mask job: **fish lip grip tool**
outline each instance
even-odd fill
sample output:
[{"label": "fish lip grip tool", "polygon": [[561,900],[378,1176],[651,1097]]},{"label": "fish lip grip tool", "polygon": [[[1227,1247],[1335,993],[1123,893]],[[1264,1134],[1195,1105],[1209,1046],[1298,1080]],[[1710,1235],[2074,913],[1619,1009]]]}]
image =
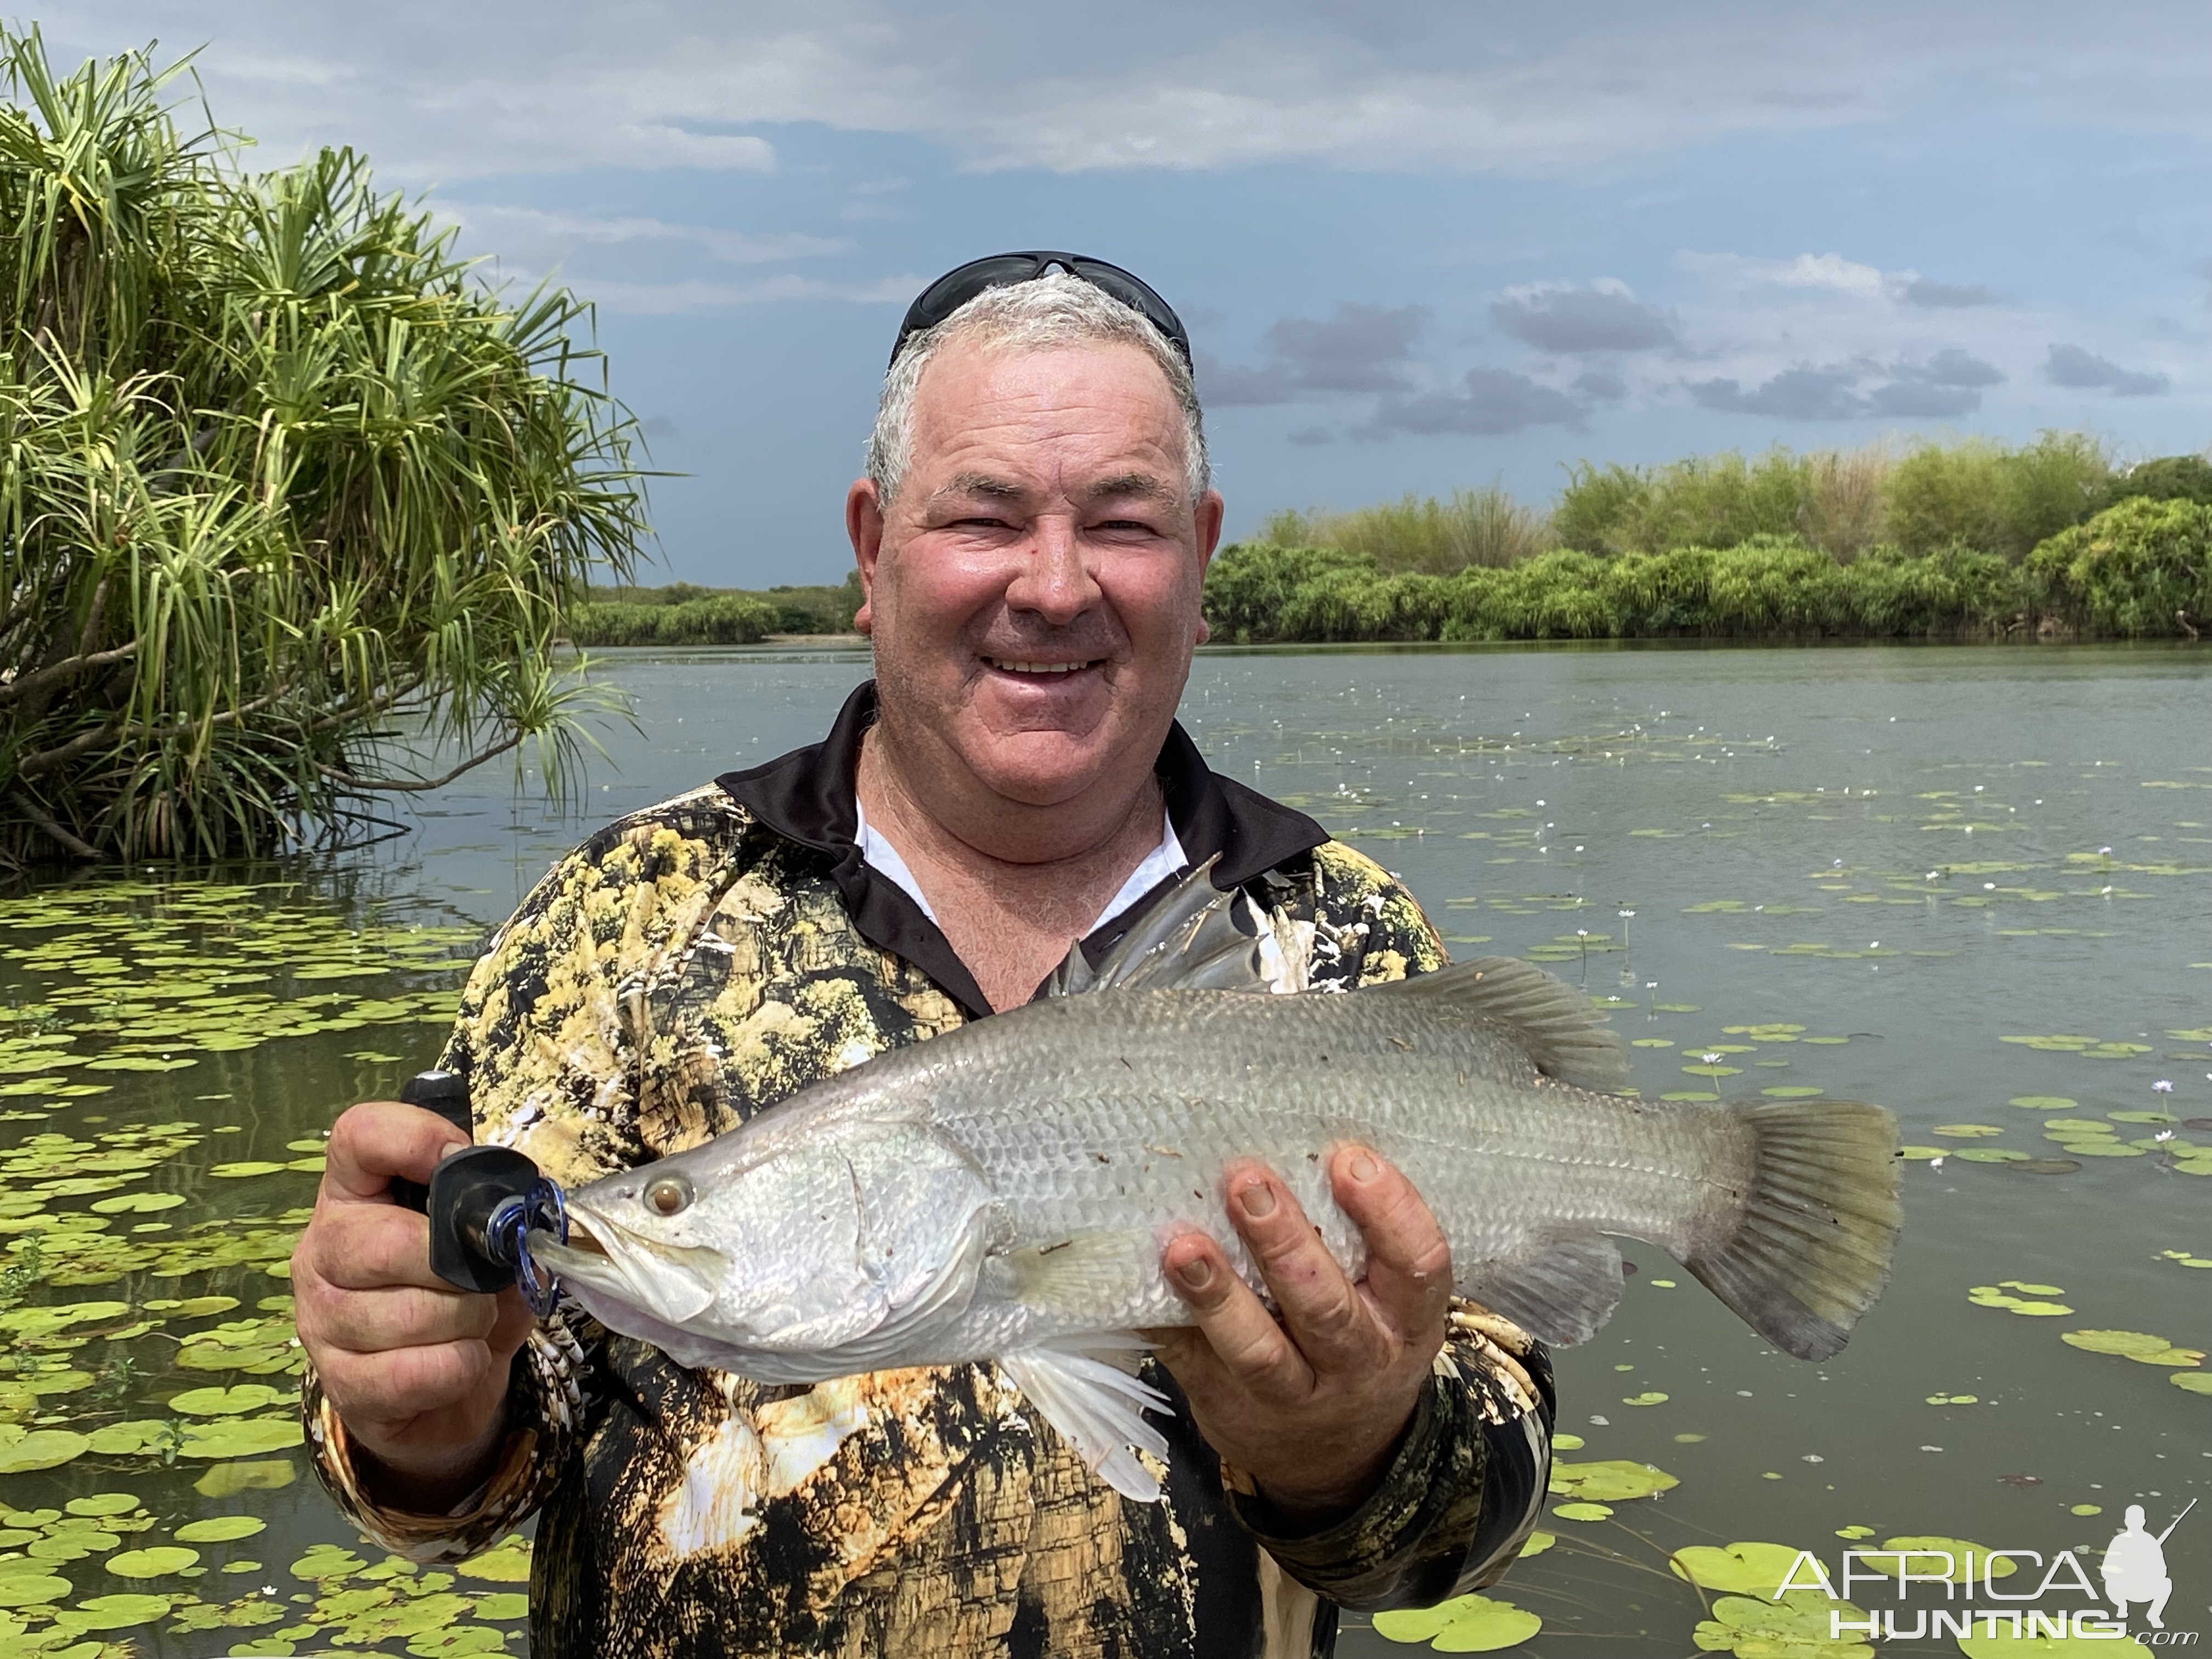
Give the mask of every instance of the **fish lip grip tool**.
[{"label": "fish lip grip tool", "polygon": [[[527,1156],[507,1147],[473,1145],[455,1150],[439,1163],[427,1188],[398,1180],[392,1185],[397,1200],[425,1214],[429,1223],[429,1264],[438,1277],[461,1289],[488,1294],[517,1285],[540,1318],[551,1312],[558,1294],[558,1280],[539,1269],[530,1255],[528,1232],[538,1227],[565,1243],[569,1231],[562,1191]],[[460,1073],[433,1070],[415,1074],[400,1091],[401,1103],[435,1112],[465,1133],[473,1133],[467,1081]]]}]

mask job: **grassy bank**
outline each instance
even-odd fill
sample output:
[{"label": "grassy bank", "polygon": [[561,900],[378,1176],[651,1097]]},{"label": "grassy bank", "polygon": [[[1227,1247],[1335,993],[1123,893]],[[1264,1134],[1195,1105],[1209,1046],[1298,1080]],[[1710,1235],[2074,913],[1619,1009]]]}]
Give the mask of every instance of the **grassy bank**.
[{"label": "grassy bank", "polygon": [[2019,559],[1956,544],[1919,553],[1880,543],[1844,561],[1794,534],[1755,533],[1731,546],[1682,545],[1662,551],[1589,552],[1560,547],[1502,568],[1470,564],[1447,574],[1388,572],[1371,551],[1249,544],[1224,549],[1208,573],[1204,605],[1217,641],[1290,641],[1644,638],[1845,638],[2197,637],[2212,614],[2212,506],[2185,499],[2134,497],[2045,538]]},{"label": "grassy bank", "polygon": [[592,587],[583,605],[571,608],[564,622],[569,636],[577,646],[723,646],[756,644],[771,634],[832,635],[848,632],[861,599],[856,574],[840,586],[783,586],[764,590],[713,589],[683,582],[658,586]]}]

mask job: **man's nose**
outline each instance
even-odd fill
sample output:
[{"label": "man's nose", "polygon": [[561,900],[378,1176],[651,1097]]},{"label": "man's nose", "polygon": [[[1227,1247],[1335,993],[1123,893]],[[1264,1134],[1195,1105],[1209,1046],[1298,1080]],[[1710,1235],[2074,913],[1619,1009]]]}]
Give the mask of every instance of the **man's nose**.
[{"label": "man's nose", "polygon": [[1036,520],[1020,571],[1005,593],[1009,607],[1035,613],[1053,626],[1066,626],[1097,602],[1102,592],[1088,568],[1074,524],[1067,518],[1047,514]]}]

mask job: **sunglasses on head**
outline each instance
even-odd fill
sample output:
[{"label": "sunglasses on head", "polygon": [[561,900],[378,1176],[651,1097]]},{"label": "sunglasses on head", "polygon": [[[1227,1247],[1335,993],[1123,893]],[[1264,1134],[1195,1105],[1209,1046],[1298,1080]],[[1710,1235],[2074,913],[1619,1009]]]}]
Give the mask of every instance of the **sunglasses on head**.
[{"label": "sunglasses on head", "polygon": [[1158,328],[1188,366],[1193,359],[1188,332],[1171,307],[1147,284],[1126,270],[1100,260],[1060,252],[1029,251],[1003,253],[969,262],[936,279],[915,301],[905,313],[891,356],[893,364],[911,337],[942,323],[970,300],[988,290],[1034,280],[1055,266],[1087,283],[1142,314]]}]

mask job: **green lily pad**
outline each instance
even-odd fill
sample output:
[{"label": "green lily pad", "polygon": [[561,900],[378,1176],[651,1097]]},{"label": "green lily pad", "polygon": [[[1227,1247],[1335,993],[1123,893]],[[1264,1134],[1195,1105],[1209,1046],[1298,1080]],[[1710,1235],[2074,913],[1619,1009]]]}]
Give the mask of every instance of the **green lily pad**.
[{"label": "green lily pad", "polygon": [[1436,1651],[1466,1653],[1496,1651],[1517,1645],[1539,1633],[1543,1625],[1539,1614],[1479,1594],[1455,1598],[1427,1609],[1389,1610],[1372,1615],[1372,1627],[1386,1639],[1404,1644],[1428,1642]]},{"label": "green lily pad", "polygon": [[1965,1162],[1995,1164],[2022,1163],[2030,1161],[2030,1154],[2010,1148],[1969,1147],[1957,1152],[1954,1156]]},{"label": "green lily pad", "polygon": [[2200,1395],[2212,1395],[2212,1372],[2202,1370],[2182,1370],[2170,1372],[2168,1381],[2184,1390]]},{"label": "green lily pad", "polygon": [[136,1495],[120,1491],[85,1495],[68,1500],[64,1507],[70,1515],[84,1517],[105,1518],[131,1514],[140,1509],[140,1501]]},{"label": "green lily pad", "polygon": [[71,1594],[74,1588],[69,1580],[35,1569],[33,1564],[25,1563],[25,1571],[0,1573],[0,1607],[20,1607],[48,1605]]},{"label": "green lily pad", "polygon": [[1739,1542],[1723,1547],[1692,1546],[1676,1551],[1669,1560],[1674,1574],[1707,1589],[1765,1597],[1772,1595],[1789,1574],[1801,1552],[1789,1546],[1764,1542]]},{"label": "green lily pad", "polygon": [[1650,1407],[1666,1402],[1670,1398],[1667,1393],[1656,1391],[1644,1391],[1634,1396],[1624,1397],[1621,1403],[1633,1407]]},{"label": "green lily pad", "polygon": [[2114,1355],[2151,1364],[2192,1368],[2202,1364],[2205,1352],[2179,1346],[2163,1338],[2143,1333],[2117,1330],[2083,1330],[2063,1333],[2061,1340],[2070,1346],[2093,1352]]},{"label": "green lily pad", "polygon": [[294,1577],[312,1581],[321,1582],[346,1577],[362,1571],[368,1564],[351,1551],[331,1544],[318,1544],[292,1563],[290,1570]]},{"label": "green lily pad", "polygon": [[103,1456],[151,1455],[181,1444],[182,1426],[165,1419],[128,1419],[96,1429],[88,1437],[90,1450]]},{"label": "green lily pad", "polygon": [[198,1562],[200,1551],[179,1546],[160,1546],[125,1552],[109,1557],[104,1565],[109,1571],[125,1577],[152,1578],[172,1575]]},{"label": "green lily pad", "polygon": [[89,1598],[76,1603],[57,1619],[57,1623],[71,1631],[106,1631],[149,1625],[164,1616],[173,1604],[173,1597],[159,1594],[118,1593]]},{"label": "green lily pad", "polygon": [[180,1449],[183,1455],[212,1459],[252,1456],[303,1444],[304,1435],[299,1420],[288,1417],[217,1420],[212,1423],[187,1425]]},{"label": "green lily pad", "polygon": [[456,1565],[455,1571],[464,1576],[495,1582],[528,1583],[530,1577],[530,1541],[518,1534],[511,1534],[495,1547]]},{"label": "green lily pad", "polygon": [[1957,1647],[1970,1659],[2086,1659],[2109,1650],[2116,1638],[2083,1637],[2013,1636],[2008,1626],[1997,1625],[1991,1634],[1990,1626],[1975,1625],[1975,1634],[1956,1639]]},{"label": "green lily pad", "polygon": [[1955,1139],[1971,1139],[1993,1137],[2002,1133],[2002,1129],[1997,1126],[1970,1123],[1936,1126],[1931,1132],[1936,1134]]},{"label": "green lily pad", "polygon": [[297,1478],[297,1470],[289,1461],[264,1461],[217,1463],[194,1482],[193,1490],[202,1496],[212,1498],[227,1498],[248,1491],[279,1490],[292,1484]]},{"label": "green lily pad", "polygon": [[1553,1462],[1549,1488],[1552,1494],[1602,1502],[1618,1501],[1654,1495],[1680,1485],[1678,1479],[1652,1465],[1622,1459],[1578,1463]]},{"label": "green lily pad", "polygon": [[1830,1613],[1864,1624],[1865,1613],[1848,1602],[1832,1601],[1817,1590],[1791,1590],[1779,1601],[1728,1595],[1714,1601],[1711,1619],[1700,1622],[1692,1632],[1692,1644],[1703,1652],[1734,1651],[1740,1659],[1866,1659],[1874,1650],[1866,1644],[1831,1638]]},{"label": "green lily pad", "polygon": [[1600,1522],[1609,1518],[1613,1511],[1610,1505],[1599,1502],[1577,1500],[1553,1506],[1553,1514],[1560,1518],[1571,1521],[1590,1522]]},{"label": "green lily pad", "polygon": [[101,1214],[155,1213],[183,1206],[188,1201],[183,1194],[173,1193],[126,1193],[96,1200],[88,1206],[92,1212]]},{"label": "green lily pad", "polygon": [[[527,1616],[530,1598],[525,1592],[493,1592],[474,1597],[474,1615],[477,1620],[501,1621],[520,1620]],[[1540,1552],[1542,1545],[1534,1548],[1524,1547],[1521,1553],[1520,1559]],[[1532,1534],[1531,1545],[1537,1537],[1549,1540],[1548,1534]]]},{"label": "green lily pad", "polygon": [[[1988,1550],[1978,1543],[1937,1535],[1908,1535],[1884,1539],[1880,1551],[1867,1553],[1862,1559],[1865,1570],[1883,1574],[1898,1570],[1908,1571],[1915,1579],[1936,1582],[1932,1577],[1940,1559],[1946,1554],[1952,1558],[1948,1575],[1953,1583],[1967,1584],[1984,1571],[1984,1564],[1992,1577],[2009,1577],[2019,1569],[2010,1556],[1987,1562]],[[1897,1557],[1885,1559],[1885,1552],[1899,1552],[1904,1558],[1902,1565]]]},{"label": "green lily pad", "polygon": [[88,1437],[71,1431],[52,1429],[27,1430],[18,1425],[0,1424],[0,1474],[15,1474],[53,1468],[70,1462],[91,1449]]},{"label": "green lily pad", "polygon": [[1516,1559],[1525,1559],[1541,1553],[1552,1547],[1557,1541],[1556,1534],[1540,1530],[1532,1532]]},{"label": "green lily pad", "polygon": [[2022,1096],[2011,1098],[2008,1103],[2018,1108],[2039,1111],[2067,1110],[2075,1108],[2079,1103],[2072,1098],[2046,1096]]},{"label": "green lily pad", "polygon": [[208,1174],[213,1177],[228,1179],[249,1178],[283,1171],[286,1167],[285,1164],[260,1160],[244,1160],[217,1164],[210,1169]]},{"label": "green lily pad", "polygon": [[241,1515],[210,1517],[188,1522],[175,1528],[174,1536],[181,1542],[192,1544],[228,1542],[254,1535],[265,1529],[266,1522],[259,1517]]},{"label": "green lily pad", "polygon": [[282,1390],[260,1383],[245,1383],[226,1388],[209,1387],[188,1390],[170,1399],[170,1409],[191,1416],[240,1416],[283,1401],[290,1397],[290,1390]]}]

